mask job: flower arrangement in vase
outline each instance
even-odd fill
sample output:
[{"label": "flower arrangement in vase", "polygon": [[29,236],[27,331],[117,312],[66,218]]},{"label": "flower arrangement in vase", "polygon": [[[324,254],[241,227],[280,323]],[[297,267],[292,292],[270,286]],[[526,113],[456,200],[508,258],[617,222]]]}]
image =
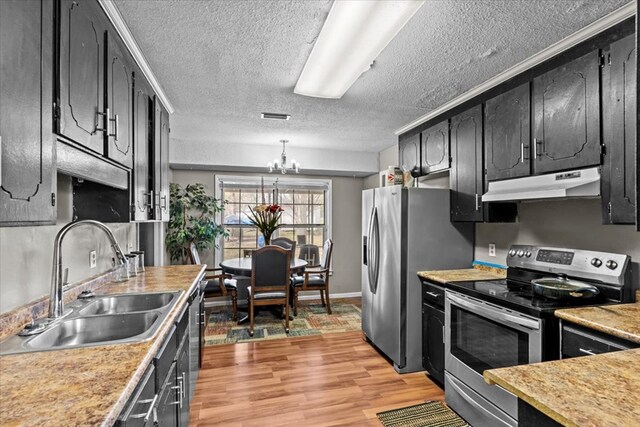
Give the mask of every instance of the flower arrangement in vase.
[{"label": "flower arrangement in vase", "polygon": [[264,237],[265,245],[270,245],[271,237],[276,230],[283,225],[278,223],[284,209],[280,206],[276,204],[262,204],[256,206],[253,208],[249,207],[250,213],[248,216],[250,222],[258,228]]}]

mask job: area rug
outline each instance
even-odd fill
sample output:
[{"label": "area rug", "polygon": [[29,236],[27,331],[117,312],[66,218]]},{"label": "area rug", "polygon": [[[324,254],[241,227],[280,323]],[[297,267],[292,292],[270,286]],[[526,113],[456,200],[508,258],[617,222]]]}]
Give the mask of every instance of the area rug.
[{"label": "area rug", "polygon": [[378,418],[385,427],[467,427],[470,425],[466,422],[441,401],[430,401],[425,403],[387,411],[376,414]]},{"label": "area rug", "polygon": [[[306,302],[299,304],[298,313],[290,322],[290,331],[288,335],[284,332],[284,320],[276,318],[269,310],[261,311],[254,320],[254,337],[249,336],[249,324],[239,325],[232,318],[232,314],[229,307],[215,307],[213,312],[209,316],[205,334],[205,346],[242,342],[251,342],[263,340],[302,336],[317,335],[331,333],[361,330],[361,310],[355,304],[338,300],[331,300],[332,315],[328,315],[326,308],[322,306],[320,302]],[[244,316],[244,313],[239,312],[239,316]]]}]

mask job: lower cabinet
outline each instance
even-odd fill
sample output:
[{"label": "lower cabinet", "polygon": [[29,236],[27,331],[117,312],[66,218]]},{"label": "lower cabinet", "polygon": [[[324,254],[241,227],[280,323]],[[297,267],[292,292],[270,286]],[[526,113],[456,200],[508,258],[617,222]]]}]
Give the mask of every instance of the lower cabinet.
[{"label": "lower cabinet", "polygon": [[444,326],[445,320],[444,305],[444,287],[422,280],[423,292],[423,304],[422,308],[423,330],[422,340],[423,362],[423,367],[433,379],[437,380],[440,384],[444,384],[444,356],[445,352],[444,337]]},{"label": "lower cabinet", "polygon": [[640,347],[640,344],[632,342],[606,334],[593,330],[569,323],[561,322],[561,359],[583,356],[592,355]]},{"label": "lower cabinet", "polygon": [[129,402],[126,406],[116,424],[116,426],[125,427],[135,427],[150,426],[154,424],[157,419],[157,402],[158,398],[156,394],[155,379],[155,369],[153,365],[150,365]]},{"label": "lower cabinet", "polygon": [[176,426],[178,425],[177,413],[176,409],[180,402],[179,399],[179,386],[177,385],[176,372],[176,362],[174,361],[170,366],[169,372],[163,383],[159,393],[159,396],[157,412],[157,425],[165,427]]}]

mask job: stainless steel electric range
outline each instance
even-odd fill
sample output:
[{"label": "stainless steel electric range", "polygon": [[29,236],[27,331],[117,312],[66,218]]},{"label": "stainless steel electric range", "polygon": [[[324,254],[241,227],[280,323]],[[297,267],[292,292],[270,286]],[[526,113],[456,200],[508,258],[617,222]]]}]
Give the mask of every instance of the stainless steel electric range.
[{"label": "stainless steel electric range", "polygon": [[[517,397],[500,387],[487,385],[481,376],[484,370],[559,359],[559,322],[553,315],[555,309],[581,305],[601,305],[634,301],[630,257],[626,255],[571,249],[515,245],[510,248],[507,258],[507,279],[448,283],[445,295],[445,392],[447,404],[475,427],[488,426],[516,426],[518,422]],[[600,292],[594,297],[565,300],[545,299],[534,295],[531,280],[558,276],[578,280],[596,286]]]}]

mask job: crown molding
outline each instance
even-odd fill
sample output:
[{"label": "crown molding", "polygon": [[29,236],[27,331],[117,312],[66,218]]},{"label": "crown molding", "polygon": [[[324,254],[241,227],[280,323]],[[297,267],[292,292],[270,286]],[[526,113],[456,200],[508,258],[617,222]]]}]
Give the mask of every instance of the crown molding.
[{"label": "crown molding", "polygon": [[101,7],[116,30],[154,91],[168,112],[172,115],[175,110],[159,82],[148,63],[144,55],[123,18],[113,0],[98,0]]},{"label": "crown molding", "polygon": [[636,0],[633,0],[615,11],[597,20],[565,38],[557,42],[519,63],[442,105],[434,110],[422,116],[408,124],[396,130],[394,134],[399,135],[408,131],[473,98],[502,83],[556,56],[578,44],[614,26],[635,15],[636,11]]}]

